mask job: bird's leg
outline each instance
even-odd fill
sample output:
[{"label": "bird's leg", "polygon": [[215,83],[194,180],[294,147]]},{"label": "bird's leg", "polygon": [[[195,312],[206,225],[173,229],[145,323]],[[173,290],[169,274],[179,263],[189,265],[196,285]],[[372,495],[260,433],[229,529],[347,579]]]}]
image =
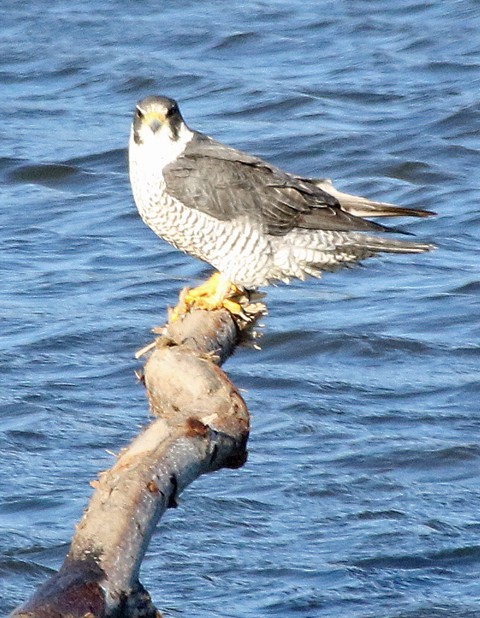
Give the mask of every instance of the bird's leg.
[{"label": "bird's leg", "polygon": [[241,294],[241,290],[220,273],[214,273],[206,282],[195,288],[187,290],[171,314],[171,319],[175,320],[182,314],[188,311],[191,307],[195,307],[207,310],[215,310],[223,307],[235,315],[245,316],[241,305],[232,298]]},{"label": "bird's leg", "polygon": [[227,278],[220,273],[214,273],[205,283],[195,288],[188,290],[185,296],[184,300],[187,306],[193,306],[208,310],[215,310],[224,307],[233,313],[238,306],[241,310],[241,306],[230,298],[240,293],[240,290]]},{"label": "bird's leg", "polygon": [[219,308],[219,301],[227,295],[229,290],[230,282],[217,272],[212,275],[207,281],[200,285],[187,291],[185,298],[185,303],[190,304],[203,305],[202,308],[209,309],[214,309]]}]

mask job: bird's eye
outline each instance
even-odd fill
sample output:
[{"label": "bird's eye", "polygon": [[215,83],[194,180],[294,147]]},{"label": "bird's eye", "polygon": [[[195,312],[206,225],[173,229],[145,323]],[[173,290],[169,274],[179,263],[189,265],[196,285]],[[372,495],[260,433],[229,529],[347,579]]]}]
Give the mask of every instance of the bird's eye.
[{"label": "bird's eye", "polygon": [[144,116],[144,114],[141,109],[137,107],[136,110],[136,117],[140,119],[142,119]]},{"label": "bird's eye", "polygon": [[167,118],[172,117],[176,110],[175,106],[172,106],[167,109],[165,116]]}]

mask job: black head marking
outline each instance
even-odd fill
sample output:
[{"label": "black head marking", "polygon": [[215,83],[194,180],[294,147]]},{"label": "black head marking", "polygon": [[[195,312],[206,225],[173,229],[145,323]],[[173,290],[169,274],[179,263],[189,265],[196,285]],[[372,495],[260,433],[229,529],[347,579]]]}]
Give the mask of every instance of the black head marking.
[{"label": "black head marking", "polygon": [[140,127],[143,121],[144,113],[141,108],[137,105],[134,115],[133,124],[133,139],[137,145],[141,144],[142,142],[140,135]]},{"label": "black head marking", "polygon": [[134,141],[140,145],[141,140],[139,131],[144,118],[149,112],[158,114],[159,118],[162,118],[164,123],[168,124],[171,134],[171,138],[176,141],[179,137],[179,133],[183,120],[177,104],[175,100],[168,97],[153,95],[140,100],[137,104],[133,122]]}]

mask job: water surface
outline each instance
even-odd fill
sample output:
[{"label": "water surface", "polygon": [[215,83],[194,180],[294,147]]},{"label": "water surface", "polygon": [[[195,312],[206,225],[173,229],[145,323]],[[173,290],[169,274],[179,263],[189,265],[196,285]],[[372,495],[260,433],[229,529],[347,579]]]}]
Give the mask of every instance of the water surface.
[{"label": "water surface", "polygon": [[244,391],[252,416],[249,462],[243,469],[203,477],[185,492],[179,509],[167,513],[153,539],[141,578],[166,616],[349,618],[480,617],[479,371],[480,367],[479,237],[480,9],[477,2],[362,1],[246,2],[234,7],[218,1],[165,3],[86,0],[79,5],[57,0],[42,7],[32,1],[3,3],[0,49],[2,207],[0,211],[1,268],[0,311],[2,319],[0,447],[0,605],[5,615],[60,566],[77,520],[91,495],[90,480],[114,461],[108,451],[120,450],[147,420],[147,405],[134,376],[134,351],[150,339],[150,327],[162,323],[180,288],[205,276],[209,269],[158,240],[137,217],[128,186],[126,150],[131,112],[138,98],[158,92],[178,98],[189,125],[300,174],[333,177],[339,187],[383,200],[438,211],[435,220],[404,222],[407,230],[439,246],[433,255],[385,257],[317,281],[269,289],[262,351],[242,350],[227,364],[229,374]]}]

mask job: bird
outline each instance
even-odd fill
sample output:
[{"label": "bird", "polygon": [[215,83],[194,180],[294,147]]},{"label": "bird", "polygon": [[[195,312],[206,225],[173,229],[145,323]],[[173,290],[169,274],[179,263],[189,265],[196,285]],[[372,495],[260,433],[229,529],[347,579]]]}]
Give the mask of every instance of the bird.
[{"label": "bird", "polygon": [[150,95],[136,103],[129,139],[129,176],[135,203],[142,219],[157,235],[177,248],[210,264],[216,271],[206,283],[190,290],[185,298],[187,307],[194,305],[209,310],[224,307],[238,313],[238,303],[231,299],[243,291],[255,290],[275,282],[318,277],[325,271],[335,271],[381,253],[422,253],[435,248],[432,244],[391,237],[389,233],[401,231],[369,220],[378,217],[427,217],[436,213],[427,210],[399,207],[389,203],[377,202],[338,191],[328,179],[307,178],[286,172],[262,159],[226,145],[186,125],[176,100],[165,96]]}]

